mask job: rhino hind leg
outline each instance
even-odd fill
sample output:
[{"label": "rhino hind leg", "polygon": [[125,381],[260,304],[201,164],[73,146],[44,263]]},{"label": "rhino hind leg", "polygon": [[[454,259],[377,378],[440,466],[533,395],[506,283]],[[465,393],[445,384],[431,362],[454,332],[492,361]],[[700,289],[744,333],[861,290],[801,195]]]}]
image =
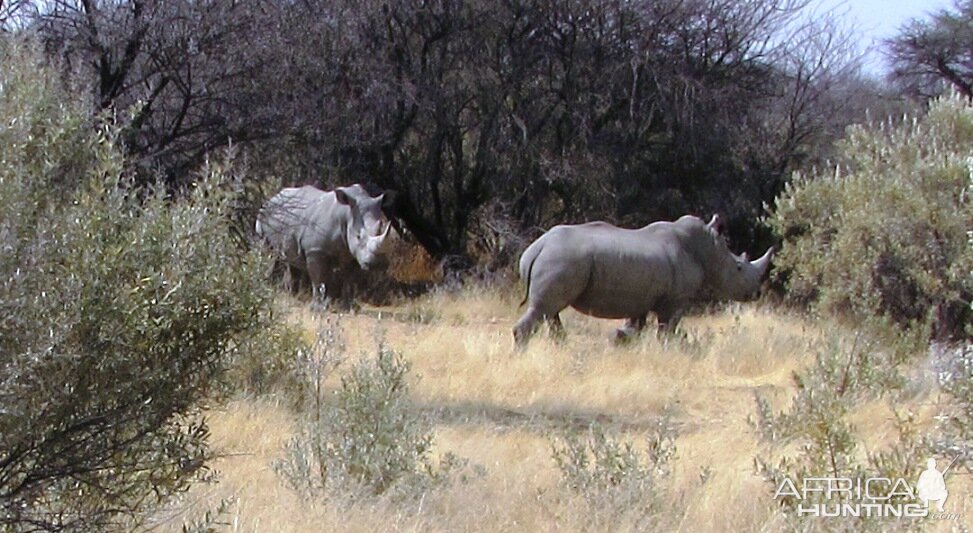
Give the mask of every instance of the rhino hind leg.
[{"label": "rhino hind leg", "polygon": [[535,261],[531,270],[531,277],[528,283],[527,310],[514,327],[514,335],[517,346],[524,346],[535,331],[539,321],[544,320],[548,322],[550,333],[553,338],[560,339],[564,337],[564,329],[558,314],[568,306],[573,304],[584,291],[588,283],[589,270],[585,269],[559,269],[556,264],[550,265],[545,262],[545,258],[542,254]]},{"label": "rhino hind leg", "polygon": [[544,316],[539,312],[536,307],[530,306],[518,321],[513,328],[513,333],[516,345],[521,348],[525,346],[535,331],[538,323]]},{"label": "rhino hind leg", "polygon": [[640,335],[646,324],[647,316],[645,315],[636,317],[632,317],[628,319],[623,327],[616,330],[615,340],[616,344],[620,344],[625,343],[636,338]]},{"label": "rhino hind leg", "polygon": [[550,337],[556,341],[563,341],[566,337],[565,331],[558,313],[548,314],[541,313],[536,307],[530,307],[527,311],[518,321],[514,327],[513,331],[515,342],[518,347],[524,347],[535,332],[541,320],[547,321]]}]

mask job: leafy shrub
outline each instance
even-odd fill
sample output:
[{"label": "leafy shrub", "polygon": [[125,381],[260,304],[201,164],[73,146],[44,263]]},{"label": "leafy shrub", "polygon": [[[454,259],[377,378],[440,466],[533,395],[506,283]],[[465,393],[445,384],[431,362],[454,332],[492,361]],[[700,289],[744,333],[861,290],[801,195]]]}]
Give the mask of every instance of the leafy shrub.
[{"label": "leafy shrub", "polygon": [[319,335],[318,351],[305,359],[306,388],[313,391],[313,402],[299,435],[288,444],[285,458],[275,464],[276,469],[292,486],[309,495],[318,494],[329,487],[353,490],[363,487],[373,494],[382,494],[394,487],[406,492],[447,483],[451,472],[465,465],[465,461],[447,453],[436,466],[430,458],[433,436],[424,418],[413,411],[409,402],[407,376],[410,366],[398,353],[380,344],[375,359],[358,362],[341,379],[341,385],[330,400],[323,398],[322,382],[343,358],[343,346],[333,326]]},{"label": "leafy shrub", "polygon": [[295,406],[299,406],[306,402],[309,392],[306,388],[306,381],[299,376],[301,361],[312,349],[304,339],[299,328],[281,321],[273,324],[260,335],[251,336],[243,340],[238,347],[230,372],[230,380],[239,392],[252,395],[279,394]]},{"label": "leafy shrub", "polygon": [[973,107],[962,98],[955,96],[935,101],[925,116],[893,124],[853,127],[840,148],[839,164],[832,170],[798,174],[778,199],[770,224],[785,242],[775,261],[779,272],[787,278],[789,297],[796,302],[813,302],[818,308],[842,314],[880,329],[892,329],[908,334],[921,341],[931,334],[939,338],[961,336],[970,316],[969,300],[973,292],[973,251],[967,244],[967,232],[973,225],[973,201],[967,189],[973,168]]},{"label": "leafy shrub", "polygon": [[[808,433],[817,425],[824,430],[823,435],[831,433],[832,421],[844,417],[855,403],[863,399],[872,398],[903,389],[906,383],[892,360],[892,352],[874,340],[860,333],[849,342],[837,335],[823,342],[816,350],[813,363],[801,373],[793,375],[797,391],[792,402],[791,410],[786,413],[775,414],[767,401],[760,394],[755,395],[757,415],[749,421],[767,441],[786,440],[798,436],[818,438]],[[824,447],[833,449],[832,445],[825,443]]]},{"label": "leafy shrub", "polygon": [[622,441],[610,435],[600,426],[592,425],[583,437],[572,433],[555,439],[552,444],[552,457],[561,473],[564,485],[583,498],[588,508],[593,529],[602,529],[617,525],[624,516],[634,513],[636,522],[657,513],[661,502],[659,481],[669,476],[669,464],[676,452],[675,442],[677,435],[671,423],[671,413],[667,409],[648,438],[646,453],[639,453],[631,441]]},{"label": "leafy shrub", "polygon": [[237,502],[237,497],[228,497],[222,499],[214,508],[208,509],[200,516],[183,523],[181,530],[182,533],[215,533],[222,531],[231,526],[231,523],[226,520],[225,516],[229,514],[232,508]]},{"label": "leafy shrub", "polygon": [[[937,416],[941,423],[930,447],[938,454],[955,458],[957,468],[962,466],[969,469],[973,455],[973,344],[968,342],[961,346],[935,345],[931,348],[931,356],[941,389],[948,393],[952,400]],[[968,232],[969,248],[973,253],[973,229]],[[973,176],[967,193],[973,196]],[[973,269],[968,275],[973,279]]]},{"label": "leafy shrub", "polygon": [[[847,419],[859,402],[902,390],[905,382],[892,361],[893,353],[868,337],[860,334],[853,339],[842,343],[837,336],[821,346],[812,365],[794,376],[796,390],[789,412],[774,414],[768,402],[757,395],[757,417],[752,422],[765,439],[775,445],[798,442],[797,453],[775,460],[755,457],[755,469],[777,490],[786,479],[797,484],[808,478],[837,478],[864,479],[878,477],[913,480],[916,466],[921,465],[928,452],[928,444],[918,433],[914,418],[908,415],[898,418],[898,441],[890,442],[888,448],[866,455],[865,461],[861,461],[860,442],[855,428]],[[821,492],[811,491],[802,500],[788,494],[776,501],[784,510],[788,530],[866,530],[883,531],[916,528],[916,522],[851,517],[829,518],[826,522],[796,513],[799,504],[807,507],[817,504],[833,505],[842,501]],[[889,503],[909,503],[899,498]]]},{"label": "leafy shrub", "polygon": [[410,366],[401,356],[384,346],[380,346],[375,361],[356,364],[347,376],[342,377],[340,389],[337,394],[334,416],[334,442],[330,451],[333,461],[338,464],[354,479],[373,487],[376,493],[382,492],[398,479],[416,472],[424,465],[431,448],[432,436],[422,420],[409,411],[406,376]]},{"label": "leafy shrub", "polygon": [[208,431],[199,414],[200,402],[225,388],[225,370],[233,352],[250,335],[260,334],[267,321],[270,296],[262,281],[267,264],[262,256],[243,251],[230,226],[237,184],[229,165],[209,164],[183,198],[173,199],[162,188],[137,189],[126,179],[111,128],[97,128],[86,122],[80,104],[43,65],[29,46],[0,38],[0,239],[0,528],[74,529],[97,530],[128,520],[167,495],[183,490],[204,467]]}]

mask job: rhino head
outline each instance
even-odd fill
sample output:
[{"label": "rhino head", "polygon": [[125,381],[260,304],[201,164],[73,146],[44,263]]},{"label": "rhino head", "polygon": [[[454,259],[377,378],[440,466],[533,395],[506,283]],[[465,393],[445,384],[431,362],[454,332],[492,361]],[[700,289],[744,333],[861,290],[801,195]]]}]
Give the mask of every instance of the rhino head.
[{"label": "rhino head", "polygon": [[714,282],[712,289],[716,296],[722,299],[729,299],[737,301],[747,301],[753,299],[758,293],[764,276],[768,270],[774,251],[772,246],[758,259],[751,261],[745,252],[740,255],[733,254],[726,245],[726,241],[720,233],[724,226],[722,220],[718,215],[714,215],[707,227],[713,237],[717,247],[717,262]]},{"label": "rhino head", "polygon": [[351,215],[347,225],[346,236],[349,250],[363,270],[384,267],[387,263],[387,245],[391,223],[384,213],[383,208],[391,199],[391,195],[382,194],[376,197],[370,197],[360,185],[335,189],[335,196],[339,204],[349,207]]}]

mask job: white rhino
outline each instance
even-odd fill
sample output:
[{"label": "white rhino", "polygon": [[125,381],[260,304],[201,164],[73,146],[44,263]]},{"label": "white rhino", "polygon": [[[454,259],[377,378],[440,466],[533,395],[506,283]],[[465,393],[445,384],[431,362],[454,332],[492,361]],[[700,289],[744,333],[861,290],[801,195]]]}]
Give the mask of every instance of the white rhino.
[{"label": "white rhino", "polygon": [[514,327],[514,336],[518,345],[525,345],[540,320],[547,320],[553,336],[564,335],[558,313],[569,306],[585,314],[601,318],[627,319],[626,327],[618,330],[618,338],[623,339],[642,330],[649,312],[656,313],[660,329],[674,329],[687,304],[706,299],[744,301],[756,295],[773,253],[773,248],[756,261],[731,253],[719,231],[721,220],[715,215],[708,225],[697,217],[687,215],[674,222],[656,222],[639,229],[623,229],[604,222],[556,226],[537,239],[524,251],[519,264],[520,277],[525,281],[527,310]]},{"label": "white rhino", "polygon": [[266,203],[257,216],[256,231],[280,254],[281,260],[288,266],[290,277],[301,277],[306,272],[312,284],[313,301],[315,305],[324,305],[327,300],[348,298],[348,277],[359,267],[365,270],[383,267],[388,263],[385,254],[390,224],[382,209],[386,194],[372,198],[361,185],[355,184],[326,192],[311,186],[283,189]]}]

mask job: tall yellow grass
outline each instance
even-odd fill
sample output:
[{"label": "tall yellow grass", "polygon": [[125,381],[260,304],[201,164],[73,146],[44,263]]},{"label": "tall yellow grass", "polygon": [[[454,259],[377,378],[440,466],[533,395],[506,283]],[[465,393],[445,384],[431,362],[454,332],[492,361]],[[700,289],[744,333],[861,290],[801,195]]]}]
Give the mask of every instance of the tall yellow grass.
[{"label": "tall yellow grass", "polygon": [[[758,392],[778,409],[787,407],[794,392],[791,376],[813,360],[814,346],[830,333],[811,321],[754,305],[739,305],[684,321],[685,338],[659,339],[650,333],[628,346],[614,346],[609,340],[617,323],[565,312],[566,341],[555,343],[542,330],[524,351],[515,350],[510,330],[517,317],[517,296],[474,289],[452,294],[436,294],[389,308],[370,308],[339,319],[349,361],[374,355],[379,338],[412,362],[412,398],[434,421],[436,453],[452,452],[483,468],[485,475],[430,492],[407,503],[383,498],[305,500],[282,482],[270,467],[295,429],[295,415],[270,399],[238,400],[209,415],[214,443],[226,456],[215,463],[220,482],[195,488],[156,520],[164,529],[175,528],[229,497],[237,499],[225,518],[231,531],[525,531],[584,530],[592,525],[585,507],[559,483],[560,475],[551,456],[551,437],[596,421],[641,447],[663,409],[668,406],[678,430],[677,453],[656,527],[684,531],[767,531],[784,526],[773,500],[773,488],[754,471],[754,457],[775,453],[758,435],[747,419],[755,414],[754,394]],[[852,418],[871,452],[892,437],[894,416],[884,400],[865,404]],[[282,300],[290,318],[313,339],[324,320],[295,303]],[[935,413],[925,395],[904,408],[920,410],[927,420]],[[973,520],[973,506],[958,496],[951,506]]]}]

